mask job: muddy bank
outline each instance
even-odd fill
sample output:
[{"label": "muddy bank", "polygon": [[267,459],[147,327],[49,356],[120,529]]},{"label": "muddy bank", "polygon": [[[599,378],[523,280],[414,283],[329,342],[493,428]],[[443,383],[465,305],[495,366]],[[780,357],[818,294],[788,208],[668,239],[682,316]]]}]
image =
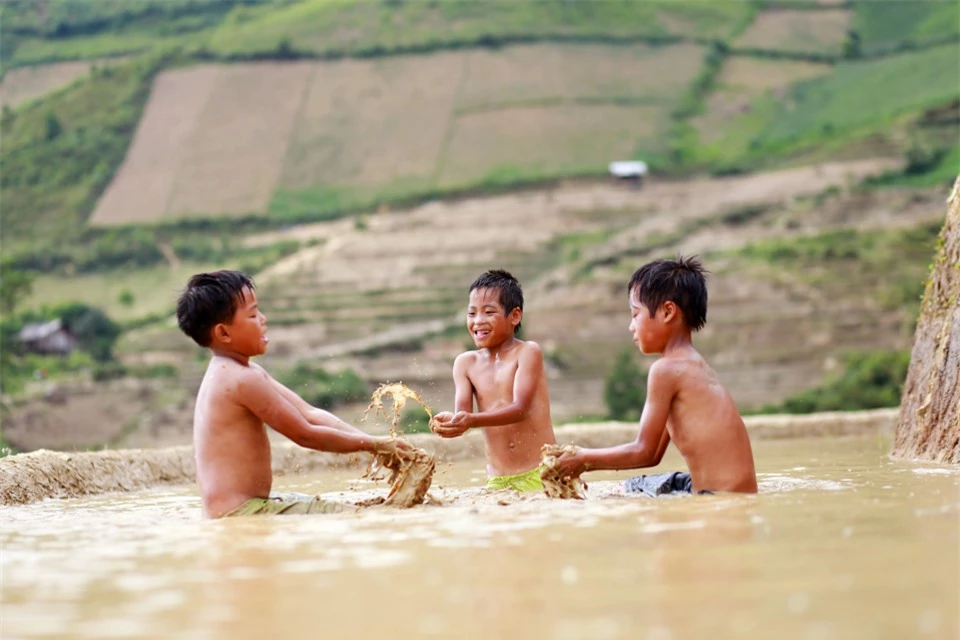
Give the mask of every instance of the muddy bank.
[{"label": "muddy bank", "polygon": [[960,211],[960,176],[954,185],[931,274],[926,286],[917,326],[910,364],[902,398],[903,409],[896,431],[893,455],[898,457],[960,464],[960,345]]},{"label": "muddy bank", "polygon": [[[0,505],[24,504],[48,498],[65,498],[119,491],[133,491],[163,484],[180,484],[194,482],[195,467],[192,447],[176,448],[64,453],[42,450],[0,459]],[[861,412],[841,412],[796,416],[753,416],[746,419],[752,438],[759,439],[835,436],[892,432],[898,416],[897,408]],[[287,444],[273,447],[273,468],[276,475],[307,473],[333,467],[356,467],[359,475],[370,459],[365,455],[343,456],[316,452]],[[567,425],[556,428],[558,442],[597,447],[622,443],[637,436],[636,423],[609,422],[605,423]],[[482,457],[483,449],[481,434],[474,432],[453,440],[443,440],[427,433],[408,437],[413,444],[435,454],[440,462]]]}]

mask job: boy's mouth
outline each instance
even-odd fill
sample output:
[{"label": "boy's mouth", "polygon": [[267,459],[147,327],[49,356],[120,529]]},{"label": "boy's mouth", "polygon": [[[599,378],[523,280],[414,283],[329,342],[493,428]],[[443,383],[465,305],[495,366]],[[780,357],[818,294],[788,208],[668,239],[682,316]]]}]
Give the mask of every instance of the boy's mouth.
[{"label": "boy's mouth", "polygon": [[490,330],[477,330],[475,331],[474,332],[474,336],[477,340],[482,339],[486,337],[490,334]]}]

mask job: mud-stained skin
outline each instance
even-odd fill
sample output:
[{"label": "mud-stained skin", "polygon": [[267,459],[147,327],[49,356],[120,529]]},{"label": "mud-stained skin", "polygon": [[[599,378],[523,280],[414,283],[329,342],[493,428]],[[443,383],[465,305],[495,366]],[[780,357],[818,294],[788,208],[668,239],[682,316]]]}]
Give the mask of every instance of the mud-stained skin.
[{"label": "mud-stained skin", "polygon": [[567,445],[545,444],[541,450],[541,477],[546,495],[551,498],[585,500],[584,490],[586,486],[579,477],[561,476],[556,468],[558,458],[564,453],[574,454],[577,448],[573,445]]}]

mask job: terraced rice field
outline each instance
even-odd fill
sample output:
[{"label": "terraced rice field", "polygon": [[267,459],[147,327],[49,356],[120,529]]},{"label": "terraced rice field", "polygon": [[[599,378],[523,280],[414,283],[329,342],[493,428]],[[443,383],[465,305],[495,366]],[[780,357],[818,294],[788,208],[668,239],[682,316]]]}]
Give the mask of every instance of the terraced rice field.
[{"label": "terraced rice field", "polygon": [[733,45],[738,48],[747,48],[802,53],[817,53],[835,55],[841,53],[846,34],[851,22],[852,12],[848,10],[838,9],[836,10],[770,10],[759,13],[754,21]]},{"label": "terraced rice field", "polygon": [[524,45],[497,51],[467,51],[366,60],[199,66],[160,74],[124,163],[97,206],[91,220],[95,226],[209,215],[316,213],[439,188],[474,185],[519,167],[521,177],[540,177],[573,171],[602,172],[610,160],[632,156],[639,148],[649,152],[664,147],[669,113],[701,67],[703,48],[695,45],[662,46]]}]

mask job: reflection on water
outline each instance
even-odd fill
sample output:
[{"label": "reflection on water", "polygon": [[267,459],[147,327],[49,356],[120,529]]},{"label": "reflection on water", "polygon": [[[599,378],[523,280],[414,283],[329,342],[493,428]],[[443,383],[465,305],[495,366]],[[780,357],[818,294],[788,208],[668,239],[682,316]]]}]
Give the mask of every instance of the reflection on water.
[{"label": "reflection on water", "polygon": [[[757,496],[703,496],[655,500],[616,495],[618,474],[594,475],[588,502],[560,501],[508,492],[485,494],[481,489],[483,461],[465,462],[438,471],[433,494],[445,504],[403,510],[371,509],[349,514],[201,521],[199,500],[192,487],[6,507],[0,516],[1,637],[6,638],[361,638],[365,637],[550,638],[958,638],[960,473],[950,468],[889,461],[883,441],[818,439],[755,443],[761,493]],[[356,481],[357,470],[338,470],[316,476],[278,479],[278,489],[321,492],[346,502],[377,489]],[[669,456],[659,471],[678,467],[680,460]]]}]

